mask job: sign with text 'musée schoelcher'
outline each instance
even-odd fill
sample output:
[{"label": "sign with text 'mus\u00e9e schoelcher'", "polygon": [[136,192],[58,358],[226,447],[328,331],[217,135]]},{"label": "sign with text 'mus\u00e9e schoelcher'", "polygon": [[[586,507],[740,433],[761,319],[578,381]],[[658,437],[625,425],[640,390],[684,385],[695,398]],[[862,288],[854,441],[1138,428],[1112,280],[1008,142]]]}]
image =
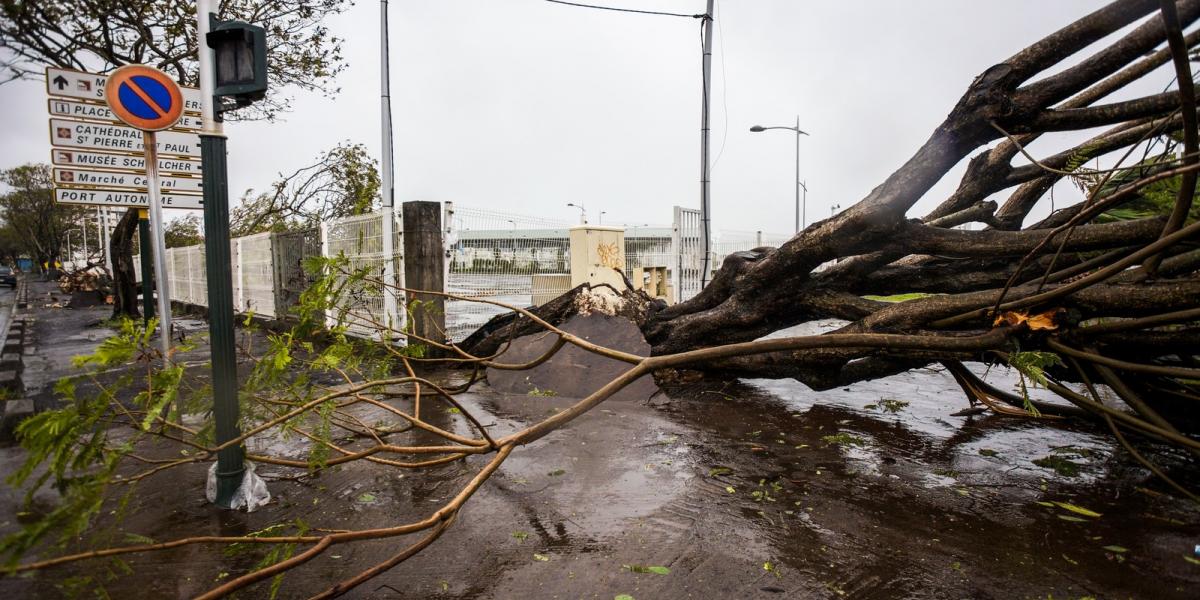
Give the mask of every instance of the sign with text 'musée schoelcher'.
[{"label": "sign with text 'mus\u00e9e schoelcher'", "polygon": [[[141,156],[60,148],[56,148],[51,151],[52,163],[57,166],[73,168],[145,172],[145,157]],[[177,175],[181,174],[194,175],[201,175],[201,164],[199,160],[186,158],[160,157],[158,161],[158,169],[160,173]]]}]

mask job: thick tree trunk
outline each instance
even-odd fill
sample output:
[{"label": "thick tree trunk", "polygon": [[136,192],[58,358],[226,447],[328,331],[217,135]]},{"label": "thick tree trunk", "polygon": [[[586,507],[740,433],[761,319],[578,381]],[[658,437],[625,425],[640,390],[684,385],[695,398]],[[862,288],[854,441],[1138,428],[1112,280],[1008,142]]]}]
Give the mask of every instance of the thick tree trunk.
[{"label": "thick tree trunk", "polygon": [[137,284],[132,255],[133,239],[138,227],[138,209],[130,207],[119,221],[110,237],[110,253],[114,263],[112,267],[114,279],[113,286],[113,318],[126,316],[133,318],[139,317]]},{"label": "thick tree trunk", "polygon": [[[1193,337],[1200,328],[1200,228],[1193,209],[1194,175],[1200,170],[1196,96],[1188,56],[1200,42],[1200,32],[1182,33],[1200,18],[1200,0],[1117,0],[982,72],[914,155],[868,195],[831,218],[811,225],[778,248],[758,248],[728,256],[707,287],[694,297],[671,307],[646,309],[638,322],[656,357],[687,355],[686,366],[730,376],[794,378],[819,391],[938,363],[950,366],[971,402],[1014,404],[1012,395],[992,389],[955,364],[967,360],[1007,363],[1037,380],[1050,373],[1049,389],[1100,421],[1200,451],[1200,443],[1177,434],[1200,429],[1196,411],[1180,407],[1200,401],[1200,350]],[[529,318],[499,317],[462,347],[480,356],[501,350],[510,337],[538,330]],[[1171,62],[1182,88],[1130,100],[1101,103],[1106,97]],[[960,186],[921,220],[907,214],[950,170],[968,160]],[[1070,178],[1086,193],[1083,201],[1053,207],[1048,218],[1026,225],[1031,213],[1063,178]],[[824,318],[846,321],[827,335],[780,339],[778,331]],[[1044,133],[1076,130],[1077,147],[1047,152],[1037,146]],[[540,315],[553,324],[570,311],[569,296],[544,306]],[[1092,386],[1101,382],[1131,410],[1113,412]],[[889,304],[869,297],[919,291],[929,296]],[[1079,56],[1090,45],[1121,32],[1120,37],[1089,56]],[[1062,378],[1088,384],[1088,396],[1057,384]],[[1098,158],[1116,166],[1104,171],[1086,169]],[[1030,360],[1051,362],[1029,371]],[[1163,186],[1174,203],[1163,207]],[[959,229],[966,223],[984,224],[985,228]]]}]

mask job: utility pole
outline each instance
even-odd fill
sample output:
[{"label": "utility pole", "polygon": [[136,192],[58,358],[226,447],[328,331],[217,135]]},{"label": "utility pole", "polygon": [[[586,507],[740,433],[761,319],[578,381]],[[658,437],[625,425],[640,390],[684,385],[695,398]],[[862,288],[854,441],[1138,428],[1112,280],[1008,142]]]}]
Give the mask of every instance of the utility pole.
[{"label": "utility pole", "polygon": [[702,116],[701,131],[702,135],[701,148],[701,207],[703,259],[701,289],[706,286],[708,274],[710,269],[711,239],[710,175],[709,168],[709,110],[711,91],[711,63],[714,8],[714,0],[707,0],[706,11],[704,18],[702,70]]},{"label": "utility pole", "polygon": [[391,343],[393,336],[390,332],[399,328],[400,324],[396,321],[397,307],[394,250],[394,185],[393,142],[390,97],[390,78],[388,18],[388,0],[380,0],[381,36],[381,118],[382,152],[381,162],[382,178],[381,185],[382,225],[383,278],[386,283],[382,291],[383,296],[384,322],[387,327],[381,334],[387,336],[386,342]]}]

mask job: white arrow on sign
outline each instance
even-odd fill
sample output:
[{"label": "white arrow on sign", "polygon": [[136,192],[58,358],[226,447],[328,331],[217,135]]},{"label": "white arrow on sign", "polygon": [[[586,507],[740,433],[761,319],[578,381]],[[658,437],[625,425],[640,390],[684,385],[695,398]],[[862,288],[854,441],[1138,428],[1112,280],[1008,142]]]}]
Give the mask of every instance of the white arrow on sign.
[{"label": "white arrow on sign", "polygon": [[[49,112],[52,116],[101,120],[117,123],[121,123],[106,105],[92,103],[76,100],[52,98],[47,100]],[[172,129],[199,132],[202,128],[202,118],[184,114]]]},{"label": "white arrow on sign", "polygon": [[[143,132],[129,126],[103,124],[52,118],[50,122],[50,132],[51,144],[55,146],[130,152],[143,152]],[[200,157],[200,140],[197,134],[169,131],[162,131],[156,135],[158,153],[162,154]]]},{"label": "white arrow on sign", "polygon": [[[105,86],[108,76],[54,67],[46,67],[46,85],[47,93],[52,96],[61,96],[98,101],[105,101]],[[181,87],[185,105],[184,112],[193,112],[198,114],[202,111],[201,102],[202,97],[199,88]]]},{"label": "white arrow on sign", "polygon": [[[134,207],[148,207],[147,193],[141,192],[110,190],[88,190],[64,188],[55,188],[55,201],[61,204],[100,205]],[[187,209],[203,209],[203,196],[191,196],[172,194],[162,194],[160,196],[162,208]]]},{"label": "white arrow on sign", "polygon": [[[122,173],[114,172],[55,168],[54,173],[54,183],[69,186],[97,186],[114,188],[146,190],[148,186],[147,177],[144,173]],[[159,177],[160,191],[180,193],[202,193],[201,179],[197,178],[175,177]]]},{"label": "white arrow on sign", "polygon": [[[139,156],[80,150],[60,149],[51,150],[53,165],[67,167],[109,169],[140,172],[144,174],[146,166],[144,156]],[[158,158],[158,165],[160,173],[200,175],[202,172],[200,160],[180,158]]]}]

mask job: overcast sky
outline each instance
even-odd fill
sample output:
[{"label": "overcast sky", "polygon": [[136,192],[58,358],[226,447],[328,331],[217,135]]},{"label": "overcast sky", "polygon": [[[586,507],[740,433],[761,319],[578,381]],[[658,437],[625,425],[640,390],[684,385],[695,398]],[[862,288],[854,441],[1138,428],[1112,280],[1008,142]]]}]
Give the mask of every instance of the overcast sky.
[{"label": "overcast sky", "polygon": [[[701,51],[700,20],[599,11],[532,0],[392,0],[390,14],[397,201],[432,200],[563,220],[579,218],[568,202],[585,204],[594,223],[601,209],[607,222],[670,224],[672,205],[699,207]],[[714,229],[791,233],[793,215],[794,137],[786,131],[749,133],[750,125],[800,125],[812,135],[801,140],[801,172],[808,185],[808,221],[829,216],[831,205],[853,203],[879,184],[920,146],[979,72],[1104,3],[1078,0],[808,2],[797,0],[719,1],[713,64],[712,132]],[[228,124],[231,195],[268,186],[281,172],[295,170],[340,141],[363,142],[377,157],[380,149],[378,3],[362,1],[330,24],[344,39],[348,68],[339,78],[341,93],[331,99],[314,94],[297,96],[294,111],[278,123]],[[44,83],[18,82],[0,86],[1,168],[49,158]],[[594,0],[589,3],[687,13],[704,12],[704,0]],[[930,208],[957,183],[956,171],[915,207],[914,215]],[[1121,96],[1160,91],[1170,78],[1162,72]],[[1038,145],[1047,152],[1069,140],[1052,135]],[[1074,192],[1060,186],[1063,201]]]}]

